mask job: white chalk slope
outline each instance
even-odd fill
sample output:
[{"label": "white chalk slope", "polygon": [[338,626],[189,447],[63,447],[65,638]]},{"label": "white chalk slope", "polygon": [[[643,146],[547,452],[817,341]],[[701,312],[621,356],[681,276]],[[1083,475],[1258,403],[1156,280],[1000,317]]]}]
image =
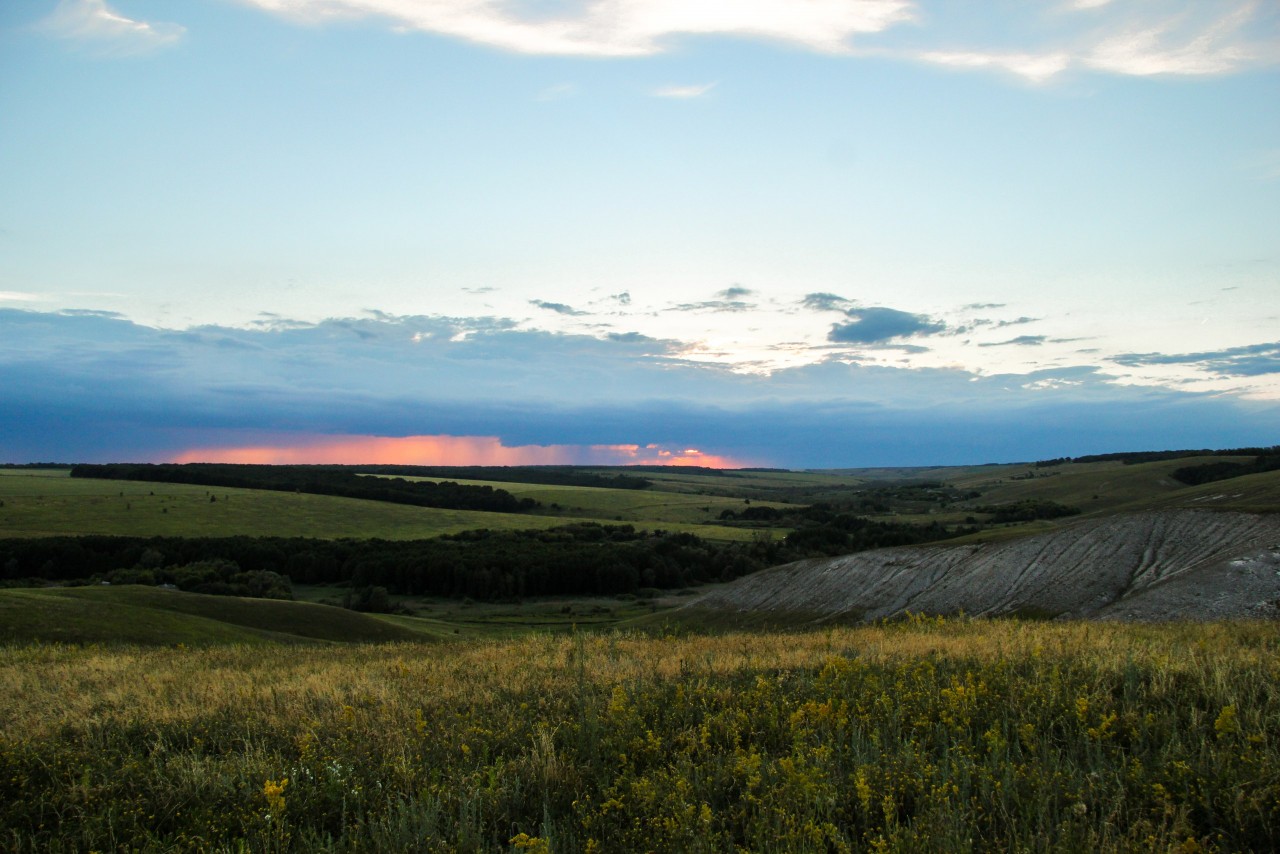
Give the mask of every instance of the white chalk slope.
[{"label": "white chalk slope", "polygon": [[1280,516],[1188,510],[1133,514],[1077,523],[1052,532],[994,544],[891,548],[782,565],[745,577],[690,602],[686,607],[741,612],[766,612],[812,620],[859,618],[873,620],[910,612],[996,616],[1017,613],[1068,618],[1157,619],[1203,619],[1280,616]]}]

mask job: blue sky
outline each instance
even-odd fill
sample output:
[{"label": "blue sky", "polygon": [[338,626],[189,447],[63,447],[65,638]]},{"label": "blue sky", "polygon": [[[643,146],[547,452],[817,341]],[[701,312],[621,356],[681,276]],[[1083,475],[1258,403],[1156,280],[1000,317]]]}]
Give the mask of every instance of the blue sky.
[{"label": "blue sky", "polygon": [[697,461],[801,467],[1001,461],[1134,448],[1275,444],[1280,432],[1280,8],[1274,2],[793,0],[543,0],[502,3],[467,0],[30,1],[0,7],[0,387],[0,460],[232,458],[238,449],[308,449],[317,459],[353,443],[427,436],[486,437],[449,447],[450,461]]}]

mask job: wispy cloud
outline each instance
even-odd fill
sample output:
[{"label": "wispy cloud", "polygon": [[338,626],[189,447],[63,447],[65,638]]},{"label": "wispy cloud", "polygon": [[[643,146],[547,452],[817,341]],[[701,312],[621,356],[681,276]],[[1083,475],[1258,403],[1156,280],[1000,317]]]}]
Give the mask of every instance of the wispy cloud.
[{"label": "wispy cloud", "polygon": [[0,291],[0,301],[21,302],[28,302],[40,300],[40,296],[36,294],[27,292],[11,291]]},{"label": "wispy cloud", "polygon": [[932,50],[915,53],[914,58],[927,63],[964,69],[993,69],[1008,72],[1034,82],[1042,82],[1059,74],[1072,65],[1072,59],[1069,54],[1059,51],[1040,53],[968,50],[964,51]]},{"label": "wispy cloud", "polygon": [[720,0],[589,0],[563,5],[561,13],[548,15],[544,5],[534,2],[499,3],[492,0],[277,0],[245,0],[271,12],[301,20],[317,22],[341,18],[379,17],[397,27],[446,35],[520,53],[589,56],[643,56],[662,52],[671,38],[684,35],[727,35],[783,41],[821,52],[836,53],[847,51],[850,39],[856,35],[877,32],[912,18],[914,3],[909,0],[761,0],[731,3]]},{"label": "wispy cloud", "polygon": [[1129,367],[1138,367],[1172,365],[1190,365],[1220,376],[1235,377],[1245,377],[1280,374],[1280,341],[1211,351],[1181,354],[1142,353],[1124,354],[1111,357],[1115,363]]},{"label": "wispy cloud", "polygon": [[119,319],[123,319],[124,315],[116,311],[83,309],[62,309],[58,314],[71,317],[89,317]]},{"label": "wispy cloud", "polygon": [[673,306],[667,310],[683,312],[721,312],[734,313],[750,311],[756,308],[756,304],[736,299],[719,298],[695,303],[684,303]]},{"label": "wispy cloud", "polygon": [[[1009,72],[1033,83],[1042,83],[1074,68],[1130,76],[1192,76],[1219,75],[1280,62],[1280,40],[1275,13],[1266,11],[1260,0],[1223,0],[1211,3],[1198,0],[1079,0],[1065,5],[1049,2],[1022,4],[1014,13],[1000,18],[1003,34],[975,35],[967,45],[871,51],[959,69],[989,69]],[[928,33],[940,40],[953,41],[947,32],[940,30]]]},{"label": "wispy cloud", "polygon": [[175,23],[147,22],[128,18],[109,6],[104,0],[62,0],[51,14],[37,26],[45,32],[95,48],[103,54],[121,56],[142,54],[175,44],[182,38],[186,31],[185,27]]},{"label": "wispy cloud", "polygon": [[[1271,0],[1035,0],[1002,6],[998,15],[979,2],[967,13],[939,0],[761,0],[731,3],[720,0],[574,0],[549,6],[538,0],[432,0],[242,0],[272,13],[312,23],[344,18],[382,18],[399,30],[429,32],[525,54],[628,57],[661,54],[686,36],[755,38],[783,42],[816,52],[853,57],[872,56],[927,63],[948,68],[1002,71],[1038,84],[1073,69],[1137,76],[1222,74],[1280,62],[1280,35]],[[660,97],[690,98],[705,95],[714,84],[672,85],[651,92]]]},{"label": "wispy cloud", "polygon": [[1158,17],[1148,18],[1134,17],[1103,37],[1081,56],[1082,63],[1091,68],[1128,75],[1146,76],[1166,74],[1183,75],[1207,75],[1227,73],[1257,61],[1272,63],[1277,62],[1275,33],[1269,46],[1248,34],[1247,26],[1257,18],[1260,3],[1252,0],[1244,3],[1219,2],[1190,4],[1175,12],[1166,11]]},{"label": "wispy cloud", "polygon": [[652,96],[665,98],[686,99],[698,98],[705,95],[717,85],[716,81],[711,83],[692,85],[676,85],[657,88],[651,92]]},{"label": "wispy cloud", "polygon": [[559,314],[567,316],[587,316],[589,312],[576,309],[564,303],[552,302],[537,299],[528,301],[534,306]]},{"label": "wispy cloud", "polygon": [[801,305],[808,309],[816,311],[836,311],[843,312],[855,306],[855,301],[832,293],[822,292],[806,294],[801,301]]},{"label": "wispy cloud", "polygon": [[1035,336],[1019,336],[1015,338],[999,342],[989,342],[981,343],[977,346],[984,347],[1011,346],[1037,346],[1046,342],[1046,336],[1040,335]]},{"label": "wispy cloud", "polygon": [[680,304],[673,307],[669,310],[684,312],[724,312],[733,313],[749,311],[755,308],[755,304],[734,300],[709,300],[701,302]]},{"label": "wispy cloud", "polygon": [[561,83],[544,88],[535,95],[535,100],[543,102],[561,100],[572,97],[577,94],[578,88],[575,84],[569,83]]}]

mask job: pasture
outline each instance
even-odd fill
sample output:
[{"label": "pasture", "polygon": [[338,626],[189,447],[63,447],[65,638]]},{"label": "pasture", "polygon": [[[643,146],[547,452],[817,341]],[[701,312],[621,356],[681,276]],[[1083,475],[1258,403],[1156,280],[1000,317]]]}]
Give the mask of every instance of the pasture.
[{"label": "pasture", "polygon": [[[579,486],[554,486],[478,480],[457,479],[453,481],[463,485],[487,486],[508,491],[518,498],[530,498],[541,503],[540,514],[613,522],[657,524],[714,524],[725,509],[740,512],[752,502],[741,497],[670,491],[664,490],[665,482],[660,482],[658,487],[640,490]],[[759,501],[759,505],[786,508],[794,506],[783,502]],[[405,477],[406,480],[443,480],[439,478]]]},{"label": "pasture", "polygon": [[[308,494],[176,484],[70,478],[65,470],[0,469],[0,537],[94,534],[205,537],[240,535],[282,537],[419,539],[483,528],[494,530],[543,529],[580,521],[594,521],[606,515],[591,516],[513,514],[417,507],[383,502]],[[651,518],[636,510],[633,521],[640,527],[685,531],[715,540],[750,540],[752,531],[713,525]],[[618,490],[596,490],[603,493],[626,492]],[[688,518],[701,518],[690,511]]]}]

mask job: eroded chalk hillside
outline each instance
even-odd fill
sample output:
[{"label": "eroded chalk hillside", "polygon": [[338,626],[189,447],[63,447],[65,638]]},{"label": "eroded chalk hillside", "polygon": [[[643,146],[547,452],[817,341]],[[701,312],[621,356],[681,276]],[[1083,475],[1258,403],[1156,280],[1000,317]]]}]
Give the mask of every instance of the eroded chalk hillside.
[{"label": "eroded chalk hillside", "polygon": [[1140,513],[1083,522],[1052,532],[999,543],[952,546],[892,548],[783,565],[745,577],[690,602],[687,608],[801,620],[856,619],[874,620],[910,612],[934,614],[964,613],[991,616],[1014,614],[1076,618],[1163,619],[1280,616],[1280,515],[1187,510]]}]

